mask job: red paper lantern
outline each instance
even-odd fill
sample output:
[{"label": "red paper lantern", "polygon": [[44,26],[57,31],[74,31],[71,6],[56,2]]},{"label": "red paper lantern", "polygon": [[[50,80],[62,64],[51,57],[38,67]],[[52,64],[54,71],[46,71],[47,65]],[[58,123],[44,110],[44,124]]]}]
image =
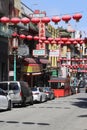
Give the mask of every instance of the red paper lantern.
[{"label": "red paper lantern", "polygon": [[52,42],[51,40],[51,44],[56,44],[57,43],[54,39]]},{"label": "red paper lantern", "polygon": [[73,19],[76,20],[77,23],[82,17],[82,15],[78,13],[74,15],[73,14]]},{"label": "red paper lantern", "polygon": [[42,40],[39,39],[39,43],[42,43]]},{"label": "red paper lantern", "polygon": [[43,41],[47,40],[46,39],[46,37],[41,37],[40,39]]},{"label": "red paper lantern", "polygon": [[79,43],[75,40],[74,39],[73,44],[77,44]]},{"label": "red paper lantern", "polygon": [[42,22],[46,24],[48,24],[50,22],[50,18],[48,17],[44,17],[41,19],[41,23]]},{"label": "red paper lantern", "polygon": [[31,35],[27,35],[26,37],[28,40],[32,40],[33,37]]},{"label": "red paper lantern", "polygon": [[72,44],[73,43],[75,39],[73,38],[69,38],[69,40]]},{"label": "red paper lantern", "polygon": [[10,22],[10,19],[9,18],[4,16],[4,18],[3,16],[0,20],[2,23],[6,23]]},{"label": "red paper lantern", "polygon": [[50,42],[54,39],[51,37],[49,37],[48,40]]},{"label": "red paper lantern", "polygon": [[60,39],[64,42],[67,42],[68,38],[64,37]]},{"label": "red paper lantern", "polygon": [[39,37],[38,36],[34,36],[34,40],[37,40],[35,41],[39,40]]},{"label": "red paper lantern", "polygon": [[83,44],[84,42],[84,40],[81,40],[79,44]]},{"label": "red paper lantern", "polygon": [[25,17],[21,19],[21,22],[24,24],[26,24],[30,22],[30,19],[26,17]]},{"label": "red paper lantern", "polygon": [[71,20],[71,16],[69,15],[65,15],[62,17],[63,18],[61,19],[67,23]]},{"label": "red paper lantern", "polygon": [[17,17],[13,17],[15,18],[11,18],[11,23],[16,24],[18,24],[20,21],[21,20]]},{"label": "red paper lantern", "polygon": [[38,17],[34,18],[36,17],[32,18],[31,21],[31,22],[35,24],[38,24],[40,22],[40,18],[36,18]]},{"label": "red paper lantern", "polygon": [[76,38],[75,40],[79,43],[81,40],[81,38]]},{"label": "red paper lantern", "polygon": [[49,44],[49,41],[47,40],[43,42],[46,44]]},{"label": "red paper lantern", "polygon": [[54,16],[52,19],[52,20],[55,24],[59,24],[57,23],[61,21],[61,18],[57,16]]},{"label": "red paper lantern", "polygon": [[61,40],[57,42],[59,43],[57,44],[63,44],[65,43]]},{"label": "red paper lantern", "polygon": [[67,41],[64,43],[68,45],[72,43],[70,41]]},{"label": "red paper lantern", "polygon": [[56,43],[57,42],[61,40],[61,38],[57,38],[59,37],[55,38]]},{"label": "red paper lantern", "polygon": [[19,36],[21,39],[25,39],[27,37],[23,34],[21,34]]},{"label": "red paper lantern", "polygon": [[15,31],[12,35],[12,37],[17,37],[18,35]]}]

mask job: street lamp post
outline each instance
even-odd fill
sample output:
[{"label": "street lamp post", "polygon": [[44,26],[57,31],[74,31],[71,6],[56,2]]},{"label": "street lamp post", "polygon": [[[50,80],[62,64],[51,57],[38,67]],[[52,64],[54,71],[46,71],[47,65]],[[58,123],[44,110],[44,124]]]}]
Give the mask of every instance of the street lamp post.
[{"label": "street lamp post", "polygon": [[18,46],[18,38],[17,37],[13,37],[12,46],[13,50],[14,62],[14,81],[16,81],[16,66],[17,68],[16,63],[16,59]]}]

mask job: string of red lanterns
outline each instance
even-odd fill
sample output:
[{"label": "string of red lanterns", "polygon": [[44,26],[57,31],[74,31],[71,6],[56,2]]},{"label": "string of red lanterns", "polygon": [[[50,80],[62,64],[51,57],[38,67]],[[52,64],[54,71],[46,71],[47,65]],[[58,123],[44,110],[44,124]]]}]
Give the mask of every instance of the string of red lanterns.
[{"label": "string of red lanterns", "polygon": [[40,43],[44,42],[46,44],[57,44],[68,45],[73,44],[74,45],[79,44],[83,44],[84,43],[85,45],[85,42],[86,44],[85,39],[78,38],[80,39],[68,38],[64,37],[62,38],[58,37],[56,38],[48,37],[50,38],[43,37],[39,38],[39,36],[35,36],[27,35],[27,36],[23,34],[17,34],[15,31],[12,35],[13,37],[13,34],[16,38],[16,36],[22,39],[26,39],[31,40],[33,39],[37,41],[41,40],[42,42]]},{"label": "string of red lanterns", "polygon": [[[9,23],[11,23],[15,25],[21,22],[21,23],[26,24],[30,22],[35,23],[33,24],[38,24],[40,21],[46,24],[50,22],[52,19],[53,22],[57,23],[61,21],[61,19],[66,22],[69,22],[67,21],[71,20],[71,16],[67,15],[63,16],[62,18],[60,18],[57,16],[55,16],[51,19],[49,17],[37,18],[31,18],[31,21],[29,18],[25,17],[21,18],[21,19],[17,17],[14,17],[10,19],[10,18],[4,16],[0,18],[0,22],[4,24]],[[58,38],[52,39],[54,38],[48,38],[48,41],[50,42],[45,42],[45,40],[47,40],[45,37],[40,40],[44,41],[47,45],[48,43],[53,44],[68,44],[68,45],[72,43],[74,44],[81,43],[82,44],[83,42],[84,44],[83,39],[75,39],[61,38],[63,39]],[[82,17],[82,15],[80,14],[74,14],[72,18],[77,21],[79,21]],[[22,34],[19,36],[22,40],[23,39],[27,38],[28,40],[32,40],[33,38],[33,37],[29,35],[30,36],[24,36],[26,35]],[[34,40],[39,40],[39,37],[38,36],[34,36]]]},{"label": "string of red lanterns", "polygon": [[73,65],[64,64],[60,65],[63,67],[67,67],[73,69],[79,69],[77,68],[83,69],[81,68],[87,69],[87,64],[75,64]]},{"label": "string of red lanterns", "polygon": [[0,22],[5,23],[9,23],[9,22],[14,24],[18,24],[20,22],[24,24],[28,24],[30,22],[37,24],[41,21],[41,22],[46,24],[50,22],[51,21],[55,23],[57,23],[61,21],[62,20],[66,22],[66,23],[71,20],[72,17],[75,21],[76,20],[77,23],[82,17],[82,14],[78,13],[77,13],[75,14],[71,17],[70,15],[65,15],[61,17],[63,18],[61,18],[58,16],[53,16],[51,19],[48,17],[47,16],[42,18],[34,17],[30,19],[31,18],[24,17],[20,19],[21,18],[15,17],[11,18],[11,19],[7,17],[4,16],[0,18]]},{"label": "string of red lanterns", "polygon": [[70,58],[72,59],[66,58],[61,58],[58,60],[63,61],[77,61],[75,62],[82,61],[87,61],[87,58]]},{"label": "string of red lanterns", "polygon": [[[10,23],[15,24],[15,25],[21,22],[24,24],[26,24],[30,22],[30,21],[36,24],[37,23],[41,22],[40,21],[46,24],[50,22],[51,20],[56,23],[60,22],[61,20],[58,16],[54,16],[50,21],[50,18],[46,17],[40,18],[31,18],[31,21],[30,19],[25,17],[21,19],[17,17],[16,17],[9,19],[10,18],[3,16],[5,17],[1,17],[0,22],[4,23],[2,24]],[[53,39],[55,38],[49,38],[47,39],[44,37],[40,39],[41,40],[47,44],[64,44],[68,45],[73,43],[74,44],[79,44],[77,43],[82,44],[86,41],[84,39],[78,38],[80,39],[65,38],[57,38]],[[72,18],[77,21],[79,21],[82,17],[82,15],[80,14],[74,14]],[[29,35],[27,36],[23,35],[25,34],[21,34],[18,36],[22,39],[28,38],[26,39],[31,40],[33,39],[33,37]],[[66,22],[69,22],[67,21],[71,20],[71,16],[67,15],[66,15],[62,17],[62,20]],[[40,36],[34,36],[34,40],[39,40],[39,37]],[[48,39],[48,43],[47,41]]]}]

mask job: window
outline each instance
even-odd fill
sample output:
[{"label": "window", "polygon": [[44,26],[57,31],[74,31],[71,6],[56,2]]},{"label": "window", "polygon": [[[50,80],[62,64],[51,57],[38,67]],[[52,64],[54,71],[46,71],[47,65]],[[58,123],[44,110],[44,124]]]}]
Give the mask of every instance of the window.
[{"label": "window", "polygon": [[0,88],[6,91],[7,89],[8,91],[8,83],[0,83]]},{"label": "window", "polygon": [[10,83],[9,86],[9,90],[19,90],[19,88],[17,83]]}]

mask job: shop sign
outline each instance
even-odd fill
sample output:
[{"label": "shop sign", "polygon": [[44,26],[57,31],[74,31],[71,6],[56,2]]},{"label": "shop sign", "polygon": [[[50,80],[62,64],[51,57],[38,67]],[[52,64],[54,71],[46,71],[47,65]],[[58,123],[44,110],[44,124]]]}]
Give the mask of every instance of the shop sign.
[{"label": "shop sign", "polygon": [[59,56],[59,52],[61,51],[58,50],[50,50],[49,55],[50,57],[54,57],[52,56],[57,57]]},{"label": "shop sign", "polygon": [[[38,24],[39,30],[39,37],[41,40],[41,37],[45,37],[45,24],[41,22]],[[45,49],[45,43],[43,42],[40,44],[39,42],[39,49]],[[37,48],[36,47],[36,49],[37,49]]]},{"label": "shop sign", "polygon": [[41,50],[33,50],[33,56],[44,56],[45,54],[45,50],[43,49]]}]

